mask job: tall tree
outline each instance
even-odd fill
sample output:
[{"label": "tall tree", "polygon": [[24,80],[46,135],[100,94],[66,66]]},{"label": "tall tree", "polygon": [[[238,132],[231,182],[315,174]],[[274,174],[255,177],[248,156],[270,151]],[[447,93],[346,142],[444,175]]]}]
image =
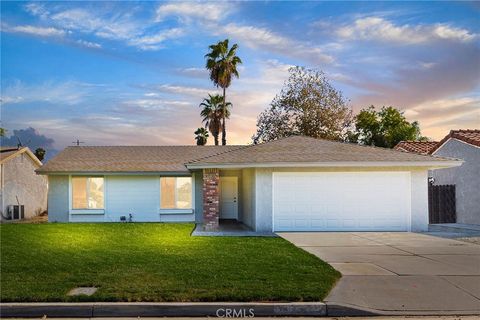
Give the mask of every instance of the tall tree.
[{"label": "tall tree", "polygon": [[209,94],[209,97],[204,99],[202,103],[198,106],[203,107],[200,113],[202,120],[205,124],[205,128],[209,128],[208,129],[214,138],[215,145],[219,145],[218,137],[220,132],[222,128],[222,114],[221,109],[223,98],[219,95],[213,95]]},{"label": "tall tree", "polygon": [[6,134],[7,130],[3,128],[0,127],[0,137],[4,137]]},{"label": "tall tree", "polygon": [[355,118],[355,130],[351,140],[356,141],[362,144],[383,147],[392,148],[401,141],[407,140],[412,141],[425,141],[429,139],[422,136],[420,130],[418,122],[408,122],[402,112],[391,106],[387,107],[383,106],[378,112],[374,106],[370,106],[361,110]]},{"label": "tall tree", "polygon": [[254,143],[265,142],[296,134],[333,140],[346,140],[351,126],[352,118],[352,111],[342,93],[333,87],[323,72],[296,66],[289,69],[290,76],[281,91],[273,100],[269,108],[261,113],[257,120],[257,131],[253,138]]},{"label": "tall tree", "polygon": [[209,135],[208,131],[204,128],[202,127],[200,127],[194,132],[195,136],[196,142],[198,146],[203,146],[207,143]]},{"label": "tall tree", "polygon": [[41,161],[43,161],[44,158],[46,153],[45,149],[44,149],[40,147],[36,149],[34,153],[37,158]]},{"label": "tall tree", "polygon": [[[223,89],[223,109],[226,109],[226,89],[230,86],[233,76],[239,77],[237,66],[242,63],[241,59],[235,54],[238,48],[238,44],[233,44],[229,49],[229,40],[225,39],[224,41],[220,41],[216,44],[209,46],[210,52],[205,55],[206,60],[206,67],[210,73],[210,78],[214,85]],[[222,145],[226,145],[226,115],[224,114],[222,121]]]}]

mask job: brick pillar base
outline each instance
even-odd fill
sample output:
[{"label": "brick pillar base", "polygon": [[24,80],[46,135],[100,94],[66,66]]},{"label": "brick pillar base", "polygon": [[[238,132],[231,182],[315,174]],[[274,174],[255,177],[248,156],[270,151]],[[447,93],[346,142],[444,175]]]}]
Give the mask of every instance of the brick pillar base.
[{"label": "brick pillar base", "polygon": [[205,230],[214,230],[218,229],[219,223],[219,169],[203,169],[203,214],[204,226]]}]

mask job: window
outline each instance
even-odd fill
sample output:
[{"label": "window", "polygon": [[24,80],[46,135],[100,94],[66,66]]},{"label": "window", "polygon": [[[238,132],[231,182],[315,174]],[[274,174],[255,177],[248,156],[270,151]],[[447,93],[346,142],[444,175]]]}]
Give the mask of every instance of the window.
[{"label": "window", "polygon": [[72,209],[104,209],[104,177],[72,177]]},{"label": "window", "polygon": [[161,193],[160,197],[161,203],[161,209],[192,209],[192,177],[160,177]]}]

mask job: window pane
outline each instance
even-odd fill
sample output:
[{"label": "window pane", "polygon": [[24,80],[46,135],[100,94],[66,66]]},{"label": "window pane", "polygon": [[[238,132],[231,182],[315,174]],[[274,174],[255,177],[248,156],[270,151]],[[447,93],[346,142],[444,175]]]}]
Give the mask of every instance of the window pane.
[{"label": "window pane", "polygon": [[160,179],[161,183],[161,208],[164,209],[170,209],[175,207],[175,178],[171,177],[163,177]]},{"label": "window pane", "polygon": [[75,177],[73,178],[72,179],[72,208],[75,209],[84,209],[88,208],[87,203],[87,178],[83,177]]},{"label": "window pane", "polygon": [[89,178],[89,189],[88,208],[93,209],[103,209],[104,207],[104,179],[100,177],[95,177],[97,178]]},{"label": "window pane", "polygon": [[177,180],[177,205],[176,207],[180,209],[188,209],[192,208],[192,179],[189,177],[178,177]]}]

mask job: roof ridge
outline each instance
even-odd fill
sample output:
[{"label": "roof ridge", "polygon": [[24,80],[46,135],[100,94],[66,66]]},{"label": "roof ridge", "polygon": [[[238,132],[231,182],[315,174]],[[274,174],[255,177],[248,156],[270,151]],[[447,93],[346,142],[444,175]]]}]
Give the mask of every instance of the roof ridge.
[{"label": "roof ridge", "polygon": [[237,148],[230,150],[225,150],[222,152],[216,153],[212,155],[201,157],[197,159],[194,159],[188,162],[184,163],[184,165],[190,163],[196,162],[201,160],[207,158],[220,155],[223,154],[234,151],[251,146],[249,145],[241,145]]},{"label": "roof ridge", "polygon": [[272,143],[286,139],[296,136],[302,136],[300,135],[289,135],[291,136],[283,137],[275,140],[260,142],[262,143],[254,144],[244,145],[236,149],[228,150],[225,151],[214,155],[211,155],[199,158],[189,162],[184,163],[186,164],[189,164],[197,162],[211,157],[221,155],[219,154],[224,154],[235,151],[241,150],[248,148],[255,147],[267,144]]},{"label": "roof ridge", "polygon": [[[332,143],[339,143],[352,146],[357,146],[361,147],[374,149],[378,150],[382,150],[386,152],[391,152],[395,153],[400,152],[406,152],[404,151],[398,150],[391,148],[387,148],[369,145],[366,145],[352,142],[342,141],[337,141],[319,138],[309,137],[305,136],[308,138],[314,139],[321,140]],[[440,157],[428,154],[417,154],[417,155],[425,157],[430,157],[443,158],[441,157]],[[448,159],[456,159],[454,158],[445,158]]]},{"label": "roof ridge", "polygon": [[236,147],[247,146],[245,145],[227,145],[223,146],[209,145],[202,146],[194,145],[101,145],[87,146],[83,145],[85,146],[69,146],[65,147],[65,149],[70,148],[97,148],[112,147],[116,148],[117,147],[155,147],[153,148],[160,147]]}]

